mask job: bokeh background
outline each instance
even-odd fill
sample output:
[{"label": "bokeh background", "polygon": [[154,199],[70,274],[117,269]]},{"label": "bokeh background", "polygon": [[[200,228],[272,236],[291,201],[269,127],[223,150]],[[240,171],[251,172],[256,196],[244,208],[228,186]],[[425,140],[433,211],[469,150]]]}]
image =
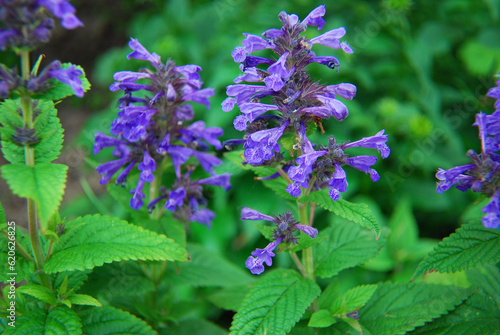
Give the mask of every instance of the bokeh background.
[{"label": "bokeh background", "polygon": [[[83,99],[71,98],[59,104],[60,115],[65,131],[65,148],[59,162],[69,165],[68,183],[61,214],[69,219],[81,215],[99,212],[116,216],[125,216],[125,211],[98,182],[95,166],[109,159],[112,153],[106,151],[96,156],[92,155],[93,137],[98,130],[109,134],[109,125],[117,114],[116,101],[118,96],[108,90],[114,71],[136,70],[144,64],[126,59],[129,37],[137,38],[149,51],[158,53],[164,62],[171,57],[178,65],[197,64],[203,68],[201,75],[206,87],[215,88],[210,110],[195,105],[197,118],[224,129],[224,140],[241,137],[231,124],[238,111],[222,113],[221,102],[226,98],[225,89],[240,72],[230,53],[242,41],[244,32],[258,35],[269,28],[280,28],[278,13],[283,10],[303,18],[315,7],[325,3],[327,24],[321,32],[343,26],[348,30],[345,39],[355,52],[351,55],[317,45],[312,49],[319,55],[335,55],[341,61],[340,72],[319,65],[311,67],[310,74],[327,85],[345,82],[356,84],[358,91],[355,100],[346,102],[351,113],[344,122],[330,121],[324,124],[325,131],[341,141],[359,139],[385,129],[392,152],[388,159],[378,161],[375,167],[381,176],[379,183],[373,183],[367,175],[353,169],[347,170],[349,186],[343,197],[354,202],[367,202],[382,225],[389,225],[393,230],[392,244],[384,250],[378,260],[366,266],[361,275],[379,279],[407,280],[421,257],[440,239],[450,234],[464,221],[481,215],[482,199],[470,192],[464,193],[454,189],[442,195],[436,193],[436,170],[467,163],[466,153],[468,149],[481,150],[476,127],[472,127],[477,111],[493,112],[493,100],[484,95],[495,83],[494,75],[500,71],[500,2],[496,0],[380,0],[376,1],[350,0],[320,1],[300,0],[217,0],[213,1],[161,0],[73,0],[73,4],[85,26],[74,31],[56,30],[50,43],[41,49],[47,62],[56,59],[82,65],[93,87]],[[249,206],[269,215],[290,208],[289,204],[255,181],[251,173],[242,172],[229,163],[223,170],[232,172],[233,188],[227,193],[215,189],[209,195],[211,208],[218,213],[211,230],[196,224],[190,225],[189,236],[191,240],[222,254],[241,267],[250,251],[265,244],[254,225],[239,219],[240,207]],[[12,196],[3,182],[1,200],[10,217],[22,224],[25,202]],[[320,227],[334,218],[318,210],[317,223]],[[2,61],[15,65],[16,57],[2,52]],[[306,36],[313,37],[321,34],[312,26]],[[288,258],[278,257],[278,264],[287,265]],[[410,239],[413,250],[404,249]]]}]

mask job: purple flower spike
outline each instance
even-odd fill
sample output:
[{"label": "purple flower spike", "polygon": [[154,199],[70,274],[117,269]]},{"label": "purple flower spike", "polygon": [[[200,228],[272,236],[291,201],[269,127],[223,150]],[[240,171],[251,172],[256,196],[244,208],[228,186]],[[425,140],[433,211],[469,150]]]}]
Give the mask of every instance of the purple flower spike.
[{"label": "purple flower spike", "polygon": [[260,164],[269,159],[271,159],[274,154],[272,151],[279,152],[280,148],[277,143],[280,138],[283,134],[284,130],[288,124],[288,121],[281,126],[282,127],[265,130],[260,131],[252,133],[245,144],[245,152],[244,154],[246,159],[249,164],[256,165]]},{"label": "purple flower spike", "polygon": [[253,256],[249,256],[245,263],[245,265],[251,272],[253,274],[259,275],[264,272],[264,262],[268,266],[272,266],[272,259],[275,255],[273,252],[276,247],[281,241],[284,238],[280,237],[279,239],[273,242],[269,243],[265,249],[257,249],[250,254]]},{"label": "purple flower spike", "polygon": [[441,194],[451,188],[453,185],[458,184],[457,187],[462,186],[461,190],[464,191],[470,188],[472,185],[473,176],[462,174],[465,172],[474,169],[476,166],[473,164],[464,165],[455,167],[448,170],[439,169],[436,174],[436,178],[441,181],[437,186],[436,191]]}]

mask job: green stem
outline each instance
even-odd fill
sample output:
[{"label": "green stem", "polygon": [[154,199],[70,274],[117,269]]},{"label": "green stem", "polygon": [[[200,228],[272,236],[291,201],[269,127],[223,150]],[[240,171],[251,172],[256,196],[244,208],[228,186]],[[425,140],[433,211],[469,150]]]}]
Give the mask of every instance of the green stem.
[{"label": "green stem", "polygon": [[[38,223],[36,219],[36,204],[32,199],[28,198],[27,199],[28,222],[29,230],[30,240],[34,256],[35,267],[42,285],[50,289],[51,289],[51,284],[48,275],[43,272],[44,259],[42,249],[39,238],[39,232]],[[24,92],[21,97],[21,105],[25,127],[29,129],[33,129],[33,116],[32,101],[28,93]],[[28,80],[30,76],[30,68],[29,53],[26,49],[21,52],[21,71],[23,80]],[[33,148],[25,145],[25,165],[34,167],[35,163],[35,157]]]},{"label": "green stem", "polygon": [[[305,277],[315,281],[314,267],[313,256],[313,251],[311,247],[302,250],[302,262],[304,266],[305,270]],[[310,225],[310,220],[309,222],[307,211],[308,203],[302,203],[298,201],[297,202],[299,212],[299,216],[301,224],[306,225]]]}]

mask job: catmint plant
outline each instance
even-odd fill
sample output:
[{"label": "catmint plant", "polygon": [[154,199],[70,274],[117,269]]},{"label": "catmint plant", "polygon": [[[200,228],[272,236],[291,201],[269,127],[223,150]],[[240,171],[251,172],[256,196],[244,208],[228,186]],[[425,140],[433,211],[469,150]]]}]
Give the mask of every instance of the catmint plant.
[{"label": "catmint plant", "polygon": [[472,149],[467,152],[467,156],[472,162],[468,164],[454,167],[447,170],[441,169],[436,173],[436,177],[439,181],[436,190],[439,194],[448,190],[456,184],[456,188],[464,192],[470,189],[475,192],[481,194],[490,199],[487,205],[482,208],[482,212],[486,214],[482,218],[483,227],[497,229],[500,227],[500,191],[499,187],[500,175],[500,157],[498,153],[500,147],[500,80],[497,80],[497,86],[492,88],[488,91],[487,96],[497,99],[495,103],[495,111],[492,115],[481,112],[476,115],[476,119],[473,125],[478,127],[481,146],[481,151],[479,154]]},{"label": "catmint plant", "polygon": [[[63,131],[55,106],[58,101],[72,95],[82,98],[90,86],[81,67],[55,60],[44,66],[42,55],[32,66],[30,54],[36,47],[48,41],[55,24],[53,16],[59,19],[63,28],[73,29],[84,25],[75,15],[75,8],[66,0],[14,0],[0,2],[0,49],[13,51],[20,57],[20,66],[11,68],[0,63],[0,129],[2,154],[9,163],[1,166],[1,174],[14,194],[27,199],[27,219],[6,217],[10,214],[0,206],[1,258],[3,266],[0,277],[2,283],[0,328],[3,334],[35,333],[74,334],[102,334],[134,328],[147,332],[152,330],[147,324],[117,308],[105,307],[93,296],[80,292],[92,269],[114,261],[137,260],[186,261],[188,255],[186,249],[167,237],[141,228],[125,221],[99,214],[89,215],[70,220],[60,217],[58,209],[64,194],[68,165],[52,163],[60,155],[63,142]],[[134,140],[132,133],[124,140],[101,137],[101,147],[115,145],[122,164],[138,161],[137,168],[142,171],[140,184],[153,181],[154,162],[149,150],[153,140],[158,149],[175,151],[179,141],[187,144],[183,156],[178,159],[177,167],[192,155],[203,161],[202,166],[208,170],[219,161],[202,151],[208,146],[204,142],[220,145],[216,138],[219,130],[207,135],[202,123],[194,123],[169,141],[167,132],[163,134],[166,139],[144,138],[140,128],[148,127],[153,107],[130,111],[124,107],[144,100],[132,98],[129,92],[122,102],[125,115],[115,127],[138,132]],[[202,207],[204,199],[199,189],[206,184],[228,187],[227,177],[223,175],[191,180],[184,177],[177,187],[178,196],[171,210],[178,210],[182,218],[209,224],[213,214]],[[173,85],[183,89],[182,99],[205,102],[211,91],[197,90],[201,84],[197,79],[197,67],[176,67],[172,63],[163,74],[175,77],[179,72],[184,79],[172,80]],[[174,121],[179,130],[190,114],[189,108],[181,107],[180,117]],[[115,163],[101,168],[110,177],[116,167]],[[141,191],[137,188],[133,206],[139,207]],[[103,317],[112,322],[113,326],[100,322]],[[167,94],[170,99],[175,92],[169,89]],[[153,157],[163,154],[150,151]],[[161,93],[154,100],[162,101]],[[123,74],[125,83],[131,79]],[[193,88],[183,86],[189,81]],[[144,142],[136,144],[140,137]],[[181,205],[185,197],[187,205]]]},{"label": "catmint plant", "polygon": [[[391,152],[386,143],[388,139],[383,130],[373,136],[350,142],[338,143],[333,134],[328,135],[326,143],[312,143],[308,136],[318,127],[324,135],[322,121],[332,118],[341,121],[348,117],[348,109],[341,99],[352,100],[356,93],[356,86],[349,83],[327,85],[311,78],[307,70],[311,63],[318,63],[332,69],[339,69],[339,60],[333,56],[316,56],[312,49],[317,44],[340,50],[350,55],[353,51],[345,41],[341,41],[346,32],[344,27],[333,29],[313,38],[307,38],[304,34],[310,25],[321,30],[325,24],[324,18],[325,6],[319,6],[301,21],[296,14],[279,13],[279,18],[283,25],[280,29],[268,29],[259,36],[246,33],[243,45],[236,47],[232,53],[234,60],[239,63],[243,74],[234,80],[235,84],[227,87],[228,98],[222,103],[223,110],[227,112],[237,106],[241,113],[234,121],[235,128],[245,133],[242,139],[229,140],[224,144],[231,146],[243,144],[244,163],[254,166],[270,166],[278,171],[272,177],[284,177],[288,184],[286,191],[294,198],[302,199],[312,192],[327,189],[332,201],[340,200],[340,193],[347,190],[348,182],[344,168],[348,166],[366,173],[375,182],[379,180],[379,174],[372,168],[378,157],[365,155],[351,156],[348,149],[355,147],[377,149],[383,158],[387,158]],[[279,224],[288,225],[287,229],[292,231],[297,227],[309,227],[301,231],[314,238],[317,233],[311,226],[313,221],[307,217],[306,210],[308,202],[298,202],[301,225],[296,225],[288,220],[279,221],[277,231],[281,229]],[[271,266],[271,245],[266,249],[255,251],[252,255],[266,255],[248,259],[247,266],[254,274],[263,273],[262,261]],[[280,243],[295,244],[297,238],[283,238],[279,232],[273,235],[272,249]],[[271,50],[275,57],[262,57],[254,54],[263,50]],[[309,278],[315,278],[310,265],[307,269]],[[291,138],[291,146],[283,142],[283,138]],[[242,219],[248,219],[247,214],[242,212]],[[251,84],[242,84],[243,80]]]},{"label": "catmint plant", "polygon": [[[105,185],[123,166],[114,183],[124,186],[131,171],[135,169],[140,172],[135,188],[129,191],[132,195],[130,202],[131,208],[137,210],[143,206],[145,195],[142,190],[147,183],[151,184],[147,207],[151,213],[157,204],[161,203],[163,208],[173,212],[175,218],[185,223],[195,221],[210,226],[215,213],[205,207],[207,202],[203,195],[203,185],[219,186],[229,190],[229,174],[215,175],[214,167],[221,164],[221,160],[208,152],[211,145],[220,150],[222,145],[218,138],[224,133],[220,127],[206,127],[203,121],[190,122],[194,119],[194,110],[190,103],[194,102],[205,105],[208,110],[210,103],[208,99],[215,93],[212,88],[202,88],[199,72],[201,68],[196,65],[177,66],[170,58],[164,65],[157,54],[148,52],[135,38],[128,44],[133,51],[126,57],[147,61],[155,69],[141,68],[139,72],[121,71],[114,74],[115,83],[110,86],[111,91],[123,90],[124,96],[118,100],[119,108],[118,116],[111,125],[111,133],[114,137],[98,133],[95,140],[94,155],[106,147],[114,147],[113,155],[119,159],[99,165],[96,170],[102,175],[100,182]],[[167,162],[171,164],[175,173],[175,177],[166,188],[162,183],[164,167]],[[210,175],[205,178],[194,178],[193,174],[198,166]]]}]

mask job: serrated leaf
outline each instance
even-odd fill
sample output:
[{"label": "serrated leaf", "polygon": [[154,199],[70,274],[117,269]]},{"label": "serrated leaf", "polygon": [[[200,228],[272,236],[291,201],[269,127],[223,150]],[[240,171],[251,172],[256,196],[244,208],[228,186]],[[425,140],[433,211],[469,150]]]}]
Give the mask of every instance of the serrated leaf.
[{"label": "serrated leaf", "polygon": [[200,287],[212,286],[217,287],[224,287],[252,283],[255,279],[247,271],[243,271],[242,269],[231,263],[220,255],[214,252],[197,245],[188,245],[188,249],[190,256],[191,262],[176,264],[175,270],[172,266],[169,271],[176,272],[167,278],[177,283],[188,283],[193,286]]},{"label": "serrated leaf", "polygon": [[466,274],[467,278],[471,285],[476,286],[482,289],[489,299],[493,299],[498,309],[500,307],[500,270],[496,265],[492,265],[482,268],[468,270]]},{"label": "serrated leaf", "polygon": [[78,313],[82,321],[83,327],[83,332],[90,335],[107,334],[124,334],[151,335],[155,335],[156,333],[148,324],[130,313],[108,306],[105,307],[91,308],[85,310]]},{"label": "serrated leaf", "polygon": [[187,253],[185,249],[164,235],[160,235],[119,219],[98,215],[88,215],[68,222],[65,227],[65,232],[53,246],[51,257],[45,262],[44,268],[47,273],[66,271],[90,269],[113,261],[130,260],[154,260],[183,261],[187,260]]},{"label": "serrated leaf", "polygon": [[43,228],[58,208],[64,193],[66,178],[67,166],[60,164],[48,164],[46,163],[33,166],[8,164],[1,167],[2,176],[7,182],[13,193],[22,197],[29,198],[36,202],[38,214]]},{"label": "serrated leaf", "polygon": [[374,293],[378,285],[372,284],[374,285],[364,285],[355,287],[350,289],[341,296],[336,298],[332,303],[330,309],[331,314],[336,315],[344,315],[351,312],[355,310],[359,310],[363,306],[364,306]]},{"label": "serrated leaf", "polygon": [[67,299],[72,303],[70,304],[78,305],[97,306],[99,307],[103,305],[96,299],[91,296],[83,294],[72,294],[67,297]]},{"label": "serrated leaf", "polygon": [[496,263],[500,261],[500,229],[486,229],[480,221],[461,226],[457,231],[441,241],[427,257],[425,257],[419,265],[414,275],[414,278],[427,271],[434,270],[441,272],[454,272]]},{"label": "serrated leaf", "polygon": [[[60,100],[66,97],[74,95],[75,93],[69,85],[65,84],[54,78],[50,78],[48,82],[51,87],[43,92],[44,93],[34,95],[35,98],[39,99],[56,100]],[[90,84],[85,75],[85,72],[82,67],[78,65],[74,65],[75,68],[82,71],[82,73],[79,77],[82,82],[82,87],[85,93],[90,89]],[[73,64],[69,63],[62,63],[61,68],[65,69],[69,68]]]},{"label": "serrated leaf", "polygon": [[323,309],[312,314],[308,324],[309,327],[313,327],[320,328],[329,327],[338,321],[337,320],[337,319],[333,317],[331,312],[327,310]]},{"label": "serrated leaf", "polygon": [[[19,282],[29,278],[34,271],[34,262],[27,260],[16,248],[15,261],[15,265],[16,281]],[[27,252],[31,254],[31,245],[29,240],[29,236],[24,235],[22,231],[19,227],[16,227],[16,237],[15,241],[16,245],[22,246]],[[9,246],[12,247],[12,244],[5,240],[4,236],[0,236],[0,240],[2,240],[5,242],[0,243],[0,264],[8,264],[9,260],[12,261],[12,259],[9,259]],[[11,272],[6,266],[4,271],[0,271],[0,282],[7,282],[11,277],[7,274]]]},{"label": "serrated leaf", "polygon": [[380,237],[381,229],[374,215],[366,204],[355,204],[342,199],[333,201],[329,195],[327,189],[313,192],[306,196],[302,197],[299,201],[304,202],[312,202],[320,206],[325,209],[330,211],[343,218],[375,231],[377,238]]},{"label": "serrated leaf", "polygon": [[447,313],[461,303],[471,294],[465,289],[449,285],[450,286],[415,283],[400,283],[396,284],[390,283],[384,283],[379,285],[377,289],[368,302],[359,312],[359,320],[362,326],[373,334],[382,335],[394,335],[403,334],[425,324],[435,318]]},{"label": "serrated leaf", "polygon": [[36,309],[31,311],[16,318],[15,327],[8,327],[4,334],[8,335],[12,334],[21,335],[31,335],[35,334],[54,335],[73,335],[82,334],[82,325],[80,319],[76,313],[66,306],[59,305],[52,308],[48,311],[41,309]]},{"label": "serrated leaf", "polygon": [[19,292],[33,297],[47,303],[51,305],[55,305],[57,301],[57,298],[51,290],[45,287],[38,285],[31,284],[28,284],[18,287],[17,291]]},{"label": "serrated leaf", "polygon": [[[33,102],[33,112],[36,117],[34,121],[33,126],[36,131],[38,142],[32,145],[35,157],[35,164],[46,163],[51,162],[57,158],[62,150],[63,138],[63,129],[57,116],[57,112],[52,101],[45,101],[37,100]],[[12,129],[7,136],[2,135],[2,151],[6,159],[13,164],[25,164],[25,151],[24,146],[20,146],[11,138],[15,133],[15,127],[24,127],[24,123],[19,113],[22,110],[20,100],[7,100],[0,105],[0,123]]]},{"label": "serrated leaf", "polygon": [[317,238],[321,238],[326,237],[326,240],[319,244],[314,246],[313,253],[315,261],[315,272],[317,276],[325,278],[334,276],[342,270],[362,264],[375,256],[384,245],[389,234],[386,229],[382,230],[381,238],[376,240],[372,232],[357,225],[346,222],[338,222],[326,229],[319,234]]},{"label": "serrated leaf", "polygon": [[233,320],[230,330],[232,335],[239,335],[254,334],[258,335],[269,334],[278,335],[287,333],[299,320],[307,308],[320,293],[321,291],[318,285],[309,279],[305,279],[295,271],[291,270],[275,270],[261,278],[250,291],[244,300],[241,307]]},{"label": "serrated leaf", "polygon": [[447,334],[473,335],[500,334],[500,311],[498,305],[495,304],[491,296],[486,295],[481,291],[476,292],[468,299],[451,312],[410,332],[411,335],[442,335]]}]

